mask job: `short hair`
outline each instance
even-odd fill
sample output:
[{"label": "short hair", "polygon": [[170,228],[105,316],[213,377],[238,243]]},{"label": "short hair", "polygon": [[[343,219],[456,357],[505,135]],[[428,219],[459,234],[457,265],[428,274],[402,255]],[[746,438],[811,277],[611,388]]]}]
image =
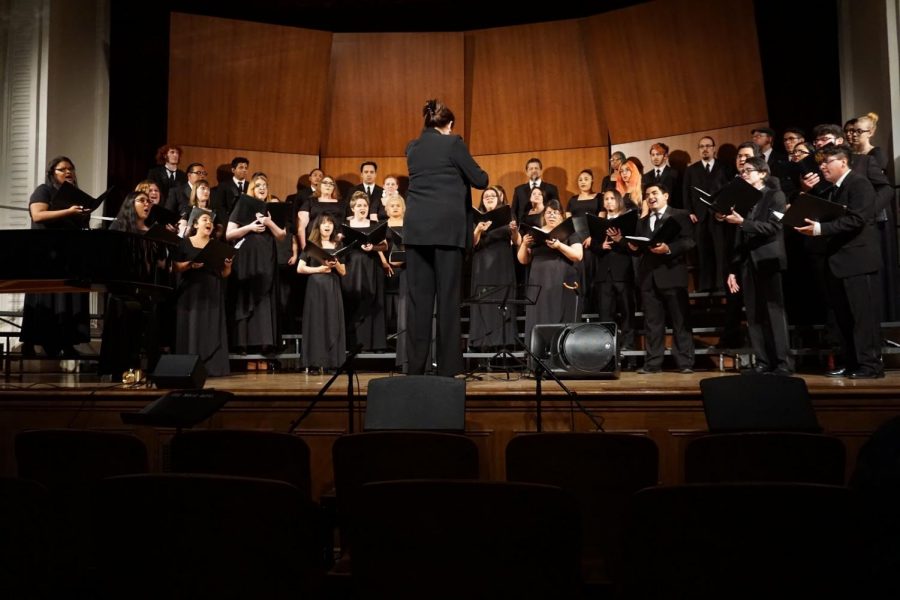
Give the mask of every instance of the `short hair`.
[{"label": "short hair", "polygon": [[239,164],[244,163],[249,166],[250,162],[248,158],[240,156],[237,156],[232,159],[231,164],[231,168],[233,169],[237,168]]},{"label": "short hair", "polygon": [[453,112],[443,103],[435,99],[426,100],[425,106],[423,108],[424,124],[426,128],[440,127],[444,127],[455,120]]},{"label": "short hair", "polygon": [[771,172],[770,168],[765,158],[756,156],[747,159],[744,164],[748,165],[759,172],[764,173],[768,176]]},{"label": "short hair", "polygon": [[545,215],[548,210],[554,210],[562,214],[563,212],[562,208],[559,201],[554,198],[549,200],[544,203],[544,208],[541,214],[541,223],[545,225],[546,221]]},{"label": "short hair", "polygon": [[525,165],[526,171],[528,167],[528,166],[533,163],[537,163],[540,168],[543,169],[542,163],[540,159],[536,157],[533,157],[528,159]]},{"label": "short hair", "polygon": [[704,140],[705,139],[707,139],[711,141],[713,146],[716,146],[716,143],[713,137],[708,135],[705,135],[700,138],[699,137],[698,144]]},{"label": "short hair", "polygon": [[189,164],[185,171],[187,174],[191,174],[191,172],[196,166],[204,167],[203,163],[195,162]]},{"label": "short hair", "polygon": [[837,138],[843,138],[844,134],[843,128],[839,125],[835,124],[819,124],[814,127],[812,135],[814,139],[827,135],[831,135]]},{"label": "short hair", "polygon": [[669,146],[662,142],[658,142],[651,145],[650,151],[656,150],[663,153],[664,155],[668,155],[669,151]]},{"label": "short hair", "polygon": [[161,146],[157,150],[155,159],[158,165],[164,165],[166,162],[166,157],[170,149],[174,149],[178,151],[180,156],[184,153],[180,146],[170,144],[166,144]]},{"label": "short hair", "polygon": [[386,207],[390,204],[395,201],[399,202],[404,213],[405,213],[406,207],[404,198],[398,194],[388,198],[388,199],[384,201],[385,207]]},{"label": "short hair", "polygon": [[651,188],[655,187],[659,189],[661,193],[668,195],[670,194],[670,191],[666,185],[662,183],[651,183],[645,187],[645,192]]},{"label": "short hair", "polygon": [[626,158],[626,155],[621,151],[617,151],[612,154],[611,159],[611,160],[617,158],[622,162],[625,162]]},{"label": "short hair", "polygon": [[489,191],[493,191],[497,196],[498,203],[498,207],[502,205],[506,204],[506,199],[502,189],[495,185],[491,185],[484,190],[482,192],[479,204],[479,210],[483,211],[485,210],[484,199],[484,194]]},{"label": "short hair", "polygon": [[822,157],[823,159],[831,157],[843,158],[849,161],[852,155],[852,151],[849,146],[843,144],[841,145],[833,145],[824,147],[818,150],[817,157]]},{"label": "short hair", "polygon": [[364,168],[368,165],[371,165],[374,169],[375,171],[379,170],[376,162],[370,160],[362,163],[361,162],[360,168],[360,172],[362,172]]},{"label": "short hair", "polygon": [[317,171],[319,171],[323,176],[324,178],[324,172],[321,168],[317,167],[311,170],[308,175],[310,176]]},{"label": "short hair", "polygon": [[584,168],[586,169],[582,169],[579,173],[579,177],[582,174],[587,174],[593,179],[594,179],[594,175],[591,169],[589,168]]},{"label": "short hair", "polygon": [[784,130],[784,134],[792,133],[804,139],[805,141],[806,136],[804,131],[798,127],[789,127]]},{"label": "short hair", "polygon": [[751,131],[751,135],[757,133],[761,133],[769,136],[774,138],[775,133],[772,128],[763,126],[764,127],[754,127]]},{"label": "short hair", "polygon": [[759,145],[751,141],[747,141],[740,144],[737,148],[737,152],[739,153],[741,149],[748,148],[752,150],[754,157],[758,157],[762,155]]}]

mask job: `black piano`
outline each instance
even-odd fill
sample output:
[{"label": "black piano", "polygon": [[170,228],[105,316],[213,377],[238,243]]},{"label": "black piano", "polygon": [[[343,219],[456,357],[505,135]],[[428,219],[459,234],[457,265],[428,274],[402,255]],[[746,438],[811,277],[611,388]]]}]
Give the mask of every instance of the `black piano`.
[{"label": "black piano", "polygon": [[102,291],[133,296],[147,295],[154,296],[164,295],[174,289],[170,273],[172,244],[138,234],[105,230],[22,229],[18,230],[0,230],[0,293],[32,292],[39,293]]}]

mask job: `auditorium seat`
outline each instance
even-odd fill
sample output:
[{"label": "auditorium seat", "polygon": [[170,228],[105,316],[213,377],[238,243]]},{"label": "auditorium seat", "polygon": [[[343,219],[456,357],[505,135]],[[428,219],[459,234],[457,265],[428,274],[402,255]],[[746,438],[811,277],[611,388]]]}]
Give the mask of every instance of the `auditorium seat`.
[{"label": "auditorium seat", "polygon": [[506,446],[506,476],[509,481],[537,483],[558,486],[574,494],[581,512],[584,533],[582,567],[586,584],[608,588],[621,579],[624,528],[628,503],[633,492],[658,483],[658,448],[651,438],[631,434],[549,432],[517,435]]},{"label": "auditorium seat", "polygon": [[50,598],[54,574],[50,568],[51,528],[49,493],[45,486],[35,481],[4,477],[0,477],[0,596],[7,598]]},{"label": "auditorium seat", "polygon": [[445,599],[544,598],[558,600],[581,597],[580,564],[580,518],[577,503],[572,494],[557,487],[521,483],[432,480],[368,483],[359,490],[358,527],[354,544],[354,581],[358,597],[438,600]]}]

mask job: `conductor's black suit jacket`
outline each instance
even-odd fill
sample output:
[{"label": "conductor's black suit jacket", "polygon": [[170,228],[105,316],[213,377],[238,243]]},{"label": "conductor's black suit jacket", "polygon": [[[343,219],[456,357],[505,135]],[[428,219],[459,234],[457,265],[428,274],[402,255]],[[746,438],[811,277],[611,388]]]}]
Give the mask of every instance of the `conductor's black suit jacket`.
[{"label": "conductor's black suit jacket", "polygon": [[471,243],[472,231],[470,214],[471,208],[471,188],[484,189],[488,184],[488,174],[480,168],[471,155],[461,137],[454,135],[443,135],[434,128],[426,128],[419,137],[408,145],[406,152],[410,181],[406,199],[407,209],[404,220],[404,243],[410,245],[429,245],[465,248]]}]

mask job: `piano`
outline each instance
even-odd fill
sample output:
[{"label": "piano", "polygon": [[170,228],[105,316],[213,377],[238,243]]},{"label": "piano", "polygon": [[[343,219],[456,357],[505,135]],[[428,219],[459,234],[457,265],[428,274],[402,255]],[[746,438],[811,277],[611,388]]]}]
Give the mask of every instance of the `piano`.
[{"label": "piano", "polygon": [[104,291],[126,295],[164,295],[172,291],[173,284],[170,272],[172,244],[138,234],[106,230],[21,229],[17,230],[0,230],[0,293],[54,293]]}]

